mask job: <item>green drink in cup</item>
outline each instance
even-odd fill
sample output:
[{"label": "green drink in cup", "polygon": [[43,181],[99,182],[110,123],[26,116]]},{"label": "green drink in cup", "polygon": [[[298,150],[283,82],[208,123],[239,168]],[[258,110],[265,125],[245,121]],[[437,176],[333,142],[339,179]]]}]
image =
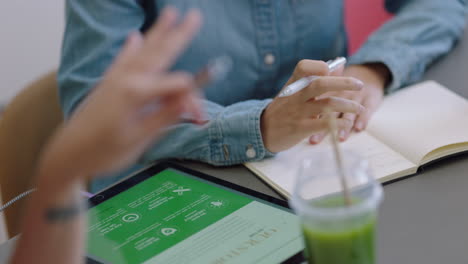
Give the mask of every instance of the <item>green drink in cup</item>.
[{"label": "green drink in cup", "polygon": [[350,152],[344,152],[342,164],[347,192],[343,192],[343,182],[334,157],[331,152],[315,156],[319,158],[302,161],[294,192],[291,201],[292,206],[301,219],[302,226],[305,243],[305,250],[306,258],[310,264],[376,264],[375,243],[375,231],[377,219],[377,212],[383,196],[382,186],[376,182],[369,172],[367,162],[358,156]]}]

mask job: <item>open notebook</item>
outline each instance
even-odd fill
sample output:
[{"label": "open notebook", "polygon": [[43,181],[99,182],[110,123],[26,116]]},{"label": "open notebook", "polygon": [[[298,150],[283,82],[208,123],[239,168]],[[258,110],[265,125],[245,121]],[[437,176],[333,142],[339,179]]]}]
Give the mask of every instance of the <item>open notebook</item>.
[{"label": "open notebook", "polygon": [[[374,176],[382,182],[390,181],[408,175],[415,174],[420,166],[444,157],[468,150],[468,101],[435,82],[428,81],[402,90],[387,97],[373,118],[366,131],[353,135],[345,142],[341,144],[342,148],[358,153],[368,159]],[[248,163],[244,165],[286,197],[289,197],[293,189],[298,165],[298,161],[306,157],[311,158],[323,151],[331,151],[329,140],[325,140],[320,145],[312,146],[305,140],[289,150],[280,153],[273,158],[258,162]]]}]

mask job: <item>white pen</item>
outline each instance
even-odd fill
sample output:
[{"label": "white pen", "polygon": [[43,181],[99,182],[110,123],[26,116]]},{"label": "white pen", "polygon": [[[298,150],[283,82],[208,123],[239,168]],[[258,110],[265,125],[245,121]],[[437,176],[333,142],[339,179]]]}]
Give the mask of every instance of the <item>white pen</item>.
[{"label": "white pen", "polygon": [[[321,76],[307,76],[309,77],[304,77],[287,86],[278,96],[279,97],[286,97],[291,95],[303,89],[309,85],[315,80]],[[345,57],[339,57],[333,60],[327,61],[328,67],[330,72],[332,72],[336,70],[345,65],[347,61]]]}]

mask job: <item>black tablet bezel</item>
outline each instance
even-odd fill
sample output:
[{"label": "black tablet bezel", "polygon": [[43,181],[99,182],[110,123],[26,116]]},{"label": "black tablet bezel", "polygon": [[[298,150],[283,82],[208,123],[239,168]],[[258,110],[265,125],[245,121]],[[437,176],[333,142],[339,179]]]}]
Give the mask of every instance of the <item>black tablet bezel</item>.
[{"label": "black tablet bezel", "polygon": [[[225,181],[198,171],[196,171],[168,161],[164,161],[155,164],[143,170],[115,185],[101,192],[96,194],[88,199],[90,209],[112,198],[122,192],[127,190],[166,169],[170,169],[171,168],[177,170],[213,183],[235,191],[240,192],[259,199],[269,203],[274,204],[287,209],[290,209],[288,202],[247,188],[230,182]],[[303,255],[303,251],[298,252],[282,263],[287,264],[303,263],[304,259]]]}]

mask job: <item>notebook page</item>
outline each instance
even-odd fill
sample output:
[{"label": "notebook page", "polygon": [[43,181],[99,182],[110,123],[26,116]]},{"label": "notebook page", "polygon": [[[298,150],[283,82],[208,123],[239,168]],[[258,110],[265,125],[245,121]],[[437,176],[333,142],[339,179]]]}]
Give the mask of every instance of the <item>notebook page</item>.
[{"label": "notebook page", "polygon": [[468,101],[435,82],[429,81],[407,88],[387,97],[379,109],[373,117],[368,129],[369,133],[403,155],[415,164],[419,165],[424,156],[433,150],[447,145],[464,142],[468,142]]},{"label": "notebook page", "polygon": [[[305,140],[292,148],[278,154],[273,158],[258,162],[246,163],[247,167],[251,169],[273,185],[283,193],[287,194],[291,194],[294,186],[298,167],[299,169],[299,161],[308,158],[312,159],[325,151],[332,151],[328,138],[318,145],[311,145]],[[340,144],[344,150],[350,150],[360,155],[369,160],[371,169],[375,177],[379,179],[407,170],[413,169],[417,166],[410,162],[401,155],[377,140],[366,132],[352,135],[346,142]],[[331,192],[334,190],[327,190]]]}]

